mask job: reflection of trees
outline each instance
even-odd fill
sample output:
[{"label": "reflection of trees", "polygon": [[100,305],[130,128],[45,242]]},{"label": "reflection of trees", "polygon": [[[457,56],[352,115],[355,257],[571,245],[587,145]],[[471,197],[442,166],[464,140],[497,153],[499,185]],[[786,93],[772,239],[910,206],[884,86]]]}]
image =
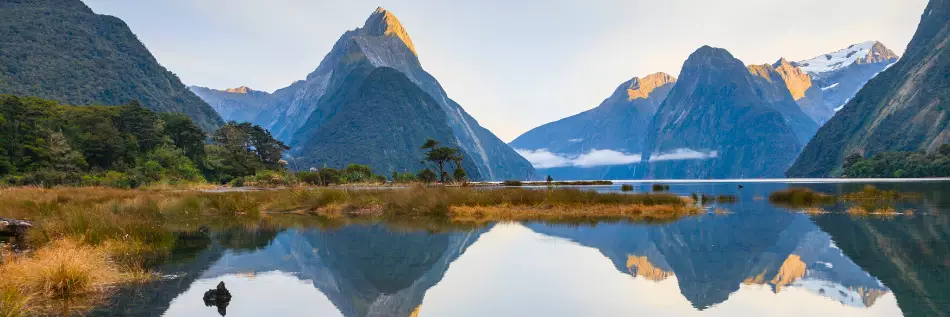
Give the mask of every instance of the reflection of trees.
[{"label": "reflection of trees", "polygon": [[274,228],[269,228],[262,227],[253,229],[237,228],[233,228],[221,231],[215,234],[215,240],[224,248],[239,252],[248,252],[262,249],[272,242],[281,230]]},{"label": "reflection of trees", "polygon": [[[898,303],[905,316],[950,316],[950,244],[950,219],[947,215],[904,217],[893,219],[867,218],[854,218],[844,215],[827,215],[814,218],[815,223],[832,236],[837,245],[849,257],[868,272],[882,281],[897,297]],[[940,201],[936,201],[938,205],[947,206]]]}]

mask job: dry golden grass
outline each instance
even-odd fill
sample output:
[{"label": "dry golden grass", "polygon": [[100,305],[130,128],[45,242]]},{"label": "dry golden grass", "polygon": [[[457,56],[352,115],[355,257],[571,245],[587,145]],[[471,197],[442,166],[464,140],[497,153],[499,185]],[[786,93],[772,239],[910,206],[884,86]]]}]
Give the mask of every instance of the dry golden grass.
[{"label": "dry golden grass", "polygon": [[721,208],[715,208],[714,210],[714,214],[719,215],[728,215],[733,214],[733,212],[727,209]]},{"label": "dry golden grass", "polygon": [[487,206],[451,206],[449,212],[449,220],[462,223],[481,223],[507,221],[539,221],[566,222],[581,221],[591,219],[644,221],[651,221],[674,220],[685,216],[698,215],[702,210],[693,206],[653,205],[645,205],[635,204],[629,205],[607,204],[592,204],[588,205],[532,206],[517,206],[509,205]]},{"label": "dry golden grass", "polygon": [[810,207],[812,208],[806,208],[802,209],[802,213],[810,215],[815,215],[826,214],[829,212],[824,209],[815,207]]}]

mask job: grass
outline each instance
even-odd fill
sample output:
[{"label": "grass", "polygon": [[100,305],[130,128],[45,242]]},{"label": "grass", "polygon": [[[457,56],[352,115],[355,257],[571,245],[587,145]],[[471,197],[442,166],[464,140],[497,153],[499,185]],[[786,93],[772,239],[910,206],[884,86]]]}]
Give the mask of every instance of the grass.
[{"label": "grass", "polygon": [[656,192],[670,191],[670,186],[665,184],[653,184],[652,186],[652,190]]},{"label": "grass", "polygon": [[629,192],[634,190],[634,189],[633,185],[629,184],[624,184],[622,185],[621,186],[621,190],[624,192]]},{"label": "grass", "polygon": [[770,194],[768,198],[770,202],[777,205],[795,208],[805,208],[823,205],[834,204],[838,199],[834,196],[814,191],[807,188],[790,188],[788,189],[774,192]]}]

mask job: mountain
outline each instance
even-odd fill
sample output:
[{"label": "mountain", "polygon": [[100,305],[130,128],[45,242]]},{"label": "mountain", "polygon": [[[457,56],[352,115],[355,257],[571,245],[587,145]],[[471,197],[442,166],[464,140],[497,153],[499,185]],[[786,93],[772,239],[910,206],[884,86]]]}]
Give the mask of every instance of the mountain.
[{"label": "mountain", "polygon": [[204,87],[194,86],[188,86],[189,90],[206,102],[226,121],[248,122],[252,122],[256,116],[266,104],[270,95],[269,93],[255,90],[245,86],[223,90],[218,90]]},{"label": "mountain", "polygon": [[588,111],[537,127],[523,134],[510,143],[513,148],[533,150],[545,149],[553,153],[570,154],[582,154],[595,149],[604,150],[612,150],[628,153],[640,153],[643,149],[643,139],[656,111],[676,82],[676,78],[664,73],[657,73],[641,78],[635,77],[617,87],[611,96],[606,99],[598,106]]},{"label": "mountain", "polygon": [[867,156],[886,151],[904,151],[933,150],[950,140],[950,110],[946,105],[950,97],[950,80],[946,77],[950,72],[950,0],[932,0],[923,14],[916,33],[909,44],[903,57],[896,63],[873,78],[830,120],[820,129],[812,141],[808,144],[787,173],[789,177],[829,177],[839,173],[845,156],[855,153]]},{"label": "mountain", "polygon": [[[424,135],[419,131],[407,133],[406,138],[423,137],[413,141],[420,146],[429,137],[455,141],[449,144],[458,145],[466,157],[471,160],[473,168],[469,170],[469,175],[479,175],[481,180],[525,179],[533,176],[534,170],[531,164],[493,134],[481,126],[454,101],[449,98],[437,80],[423,69],[414,46],[406,30],[395,16],[385,9],[379,8],[366,21],[363,27],[345,32],[317,68],[304,79],[273,93],[268,104],[253,121],[272,131],[277,138],[294,147],[291,155],[300,156],[306,153],[330,152],[319,147],[320,141],[311,138],[323,135],[340,135],[341,132],[320,130],[351,126],[350,132],[368,134],[349,138],[375,140],[391,137],[367,135],[384,131],[388,133],[401,129],[416,129],[399,120],[414,120],[401,113],[392,113],[396,117],[383,119],[374,114],[359,123],[333,118],[339,116],[356,118],[343,113],[360,107],[343,107],[346,105],[362,105],[361,96],[351,96],[347,92],[360,89],[361,85],[372,72],[366,72],[366,68],[388,67],[400,72],[434,101],[445,122],[427,122],[434,126],[422,128],[428,131],[440,130],[437,126],[448,126],[451,133],[438,135]],[[318,166],[331,163],[323,158],[307,159],[307,165]],[[417,155],[416,161],[421,158],[421,153],[399,153],[403,157]],[[366,126],[383,123],[397,125],[393,127]],[[351,145],[373,151],[372,145]],[[392,167],[399,170],[415,167],[402,165]],[[376,167],[391,164],[387,162],[375,162]],[[432,109],[413,105],[416,110]],[[325,125],[332,121],[337,122],[330,126]],[[387,174],[389,170],[377,170]],[[333,161],[343,161],[342,157]]]},{"label": "mountain", "polygon": [[[778,66],[768,65],[752,65],[747,67],[753,76],[754,84],[754,88],[759,96],[765,99],[786,118],[786,122],[792,129],[802,146],[807,143],[819,127],[817,123],[806,114],[795,100],[791,93],[796,85],[794,81],[785,80],[792,77],[782,74],[790,74],[787,69],[781,68],[780,60]],[[781,74],[779,70],[785,71]],[[786,83],[791,83],[791,87]]]},{"label": "mountain", "polygon": [[73,105],[120,105],[136,99],[152,111],[185,113],[205,130],[211,130],[222,123],[220,116],[206,103],[196,96],[181,83],[178,77],[161,66],[123,21],[115,17],[97,14],[79,0],[4,0],[0,5],[0,94],[34,96]]},{"label": "mountain", "polygon": [[[423,157],[419,141],[432,138],[447,146],[460,147],[457,140],[452,137],[452,129],[448,125],[446,115],[436,101],[408,79],[403,73],[388,67],[373,68],[368,65],[362,69],[353,71],[346,81],[351,89],[339,96],[339,106],[335,115],[320,123],[321,129],[300,131],[311,134],[299,136],[309,142],[298,153],[298,163],[308,167],[323,163],[332,166],[342,166],[353,163],[370,165],[374,171],[407,171],[412,172],[426,168],[420,161]],[[469,172],[471,179],[484,179],[471,156],[464,156],[463,167]]]},{"label": "mountain", "polygon": [[823,124],[828,120],[846,103],[872,78],[895,63],[899,57],[881,43],[876,41],[870,41],[862,43],[855,44],[843,49],[807,60],[795,62],[789,62],[784,59],[780,60],[776,67],[783,75],[795,100],[799,102],[803,110],[819,123]]},{"label": "mountain", "polygon": [[[779,177],[794,159],[801,148],[800,140],[802,128],[794,129],[790,124],[793,120],[784,116],[783,111],[790,113],[787,104],[776,104],[776,100],[782,99],[768,90],[762,78],[752,74],[741,61],[735,58],[727,50],[705,46],[692,53],[684,64],[678,81],[658,110],[647,136],[643,160],[648,166],[644,176],[648,178],[712,178]],[[667,153],[682,153],[686,151],[710,153],[705,159],[677,160],[661,160]]]}]

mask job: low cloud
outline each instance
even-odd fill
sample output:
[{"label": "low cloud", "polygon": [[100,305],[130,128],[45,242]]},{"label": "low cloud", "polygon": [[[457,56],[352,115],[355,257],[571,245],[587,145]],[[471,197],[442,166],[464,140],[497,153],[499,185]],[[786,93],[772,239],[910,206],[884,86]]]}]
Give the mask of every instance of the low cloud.
[{"label": "low cloud", "polygon": [[702,160],[707,159],[714,158],[718,157],[718,151],[704,152],[696,151],[691,149],[685,148],[681,148],[670,152],[657,155],[650,158],[650,162],[660,161],[683,160]]},{"label": "low cloud", "polygon": [[[632,154],[611,150],[592,150],[584,154],[577,155],[554,153],[546,149],[531,150],[527,149],[516,149],[516,151],[526,159],[536,168],[579,167],[584,168],[600,166],[626,165],[636,163],[642,160],[641,154]],[[714,158],[718,156],[717,151],[705,152],[697,151],[690,149],[682,148],[674,151],[653,156],[649,161],[696,160]]]}]

